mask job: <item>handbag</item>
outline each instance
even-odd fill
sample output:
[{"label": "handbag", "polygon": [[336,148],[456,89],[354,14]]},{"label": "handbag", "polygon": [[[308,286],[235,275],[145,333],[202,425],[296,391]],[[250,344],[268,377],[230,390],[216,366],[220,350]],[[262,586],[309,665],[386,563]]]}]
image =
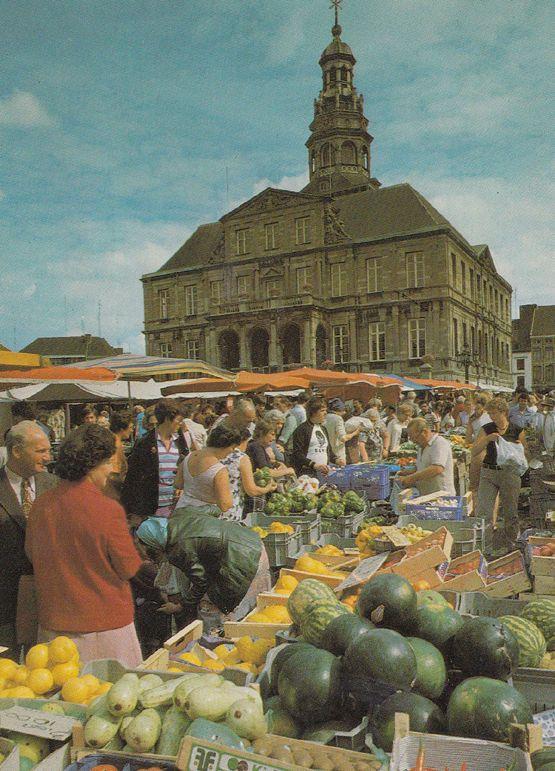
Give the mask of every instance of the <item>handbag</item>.
[{"label": "handbag", "polygon": [[502,469],[516,472],[520,477],[524,474],[528,468],[528,463],[526,459],[523,445],[521,443],[509,442],[502,437],[497,438],[497,466]]}]

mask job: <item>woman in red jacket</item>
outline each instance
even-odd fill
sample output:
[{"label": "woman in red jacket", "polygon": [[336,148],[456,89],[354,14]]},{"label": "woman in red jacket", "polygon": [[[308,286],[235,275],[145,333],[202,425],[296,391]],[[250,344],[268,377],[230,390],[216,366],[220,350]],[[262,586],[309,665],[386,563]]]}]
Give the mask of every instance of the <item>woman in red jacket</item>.
[{"label": "woman in red jacket", "polygon": [[138,666],[142,657],[134,625],[134,605],[129,581],[141,567],[141,560],[129,532],[123,507],[102,492],[113,469],[116,441],[109,430],[94,424],[87,424],[70,433],[61,446],[56,472],[62,481],[56,488],[40,496],[31,508],[27,526],[25,550],[34,567],[39,621],[39,640],[46,642],[61,634],[68,636],[77,644],[82,662],[103,658],[113,658],[130,667]]}]

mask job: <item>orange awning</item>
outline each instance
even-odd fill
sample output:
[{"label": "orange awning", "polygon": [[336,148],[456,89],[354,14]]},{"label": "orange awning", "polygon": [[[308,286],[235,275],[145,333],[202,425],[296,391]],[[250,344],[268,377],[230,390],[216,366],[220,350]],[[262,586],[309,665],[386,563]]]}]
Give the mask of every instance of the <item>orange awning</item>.
[{"label": "orange awning", "polygon": [[450,381],[430,379],[423,379],[410,377],[411,381],[434,388],[439,389],[468,390],[476,390],[477,386],[473,384],[456,381]]},{"label": "orange awning", "polygon": [[100,382],[112,382],[118,378],[118,374],[108,369],[99,367],[86,369],[71,368],[59,366],[53,367],[44,367],[21,370],[0,370],[0,382],[24,383],[89,381]]}]

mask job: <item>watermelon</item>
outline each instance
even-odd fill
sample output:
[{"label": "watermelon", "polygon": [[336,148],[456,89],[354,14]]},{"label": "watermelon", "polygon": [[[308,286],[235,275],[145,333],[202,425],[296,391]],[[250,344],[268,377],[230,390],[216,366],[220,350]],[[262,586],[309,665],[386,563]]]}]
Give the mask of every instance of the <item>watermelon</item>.
[{"label": "watermelon", "polygon": [[321,637],[320,646],[335,655],[343,655],[351,643],[360,636],[366,634],[371,630],[375,628],[371,622],[356,615],[350,614],[342,614],[333,619],[326,627]]},{"label": "watermelon", "polygon": [[549,771],[553,768],[555,769],[555,747],[545,747],[542,749],[538,750],[531,755],[531,760],[534,771],[538,771],[540,769],[543,771],[547,771],[547,767],[550,767]]},{"label": "watermelon", "polygon": [[555,649],[555,600],[541,599],[529,601],[519,616],[534,623],[538,627],[545,637],[547,644],[547,650],[551,651]]},{"label": "watermelon", "polygon": [[372,691],[381,685],[386,685],[385,694],[390,695],[390,689],[410,688],[417,675],[417,666],[416,657],[409,643],[397,632],[387,629],[375,629],[357,638],[348,648],[343,658],[343,662],[348,688],[358,698],[363,701],[370,696]]},{"label": "watermelon", "polygon": [[271,662],[270,669],[270,687],[273,694],[277,693],[277,685],[280,672],[282,667],[289,658],[303,650],[307,650],[311,651],[316,650],[313,646],[303,642],[295,642],[283,645],[274,656]]},{"label": "watermelon", "polygon": [[333,601],[326,598],[320,598],[313,601],[306,606],[303,611],[300,622],[300,628],[303,638],[309,643],[319,647],[321,642],[322,635],[329,623],[337,617],[348,614],[350,616],[351,614],[347,607],[339,602],[335,599]]},{"label": "watermelon", "polygon": [[486,677],[473,677],[465,680],[455,688],[450,698],[447,710],[447,719],[449,731],[453,735],[504,742],[509,742],[511,725],[516,723],[525,725],[533,722],[533,714],[526,698],[517,690],[503,681]]},{"label": "watermelon", "polygon": [[434,590],[421,590],[417,592],[417,605],[418,607],[429,602],[436,603],[444,604],[449,606],[449,604],[444,596],[440,593]]},{"label": "watermelon", "polygon": [[447,605],[442,603],[427,602],[418,609],[416,615],[416,622],[414,628],[414,636],[429,641],[443,652],[448,648],[453,637],[460,630],[464,623],[460,614]]},{"label": "watermelon", "polygon": [[515,637],[509,629],[503,625],[499,619],[487,617],[471,617],[466,620],[463,627],[457,633],[453,639],[452,650],[452,662],[455,668],[460,669],[466,676],[477,675],[482,675],[496,678],[507,679],[518,664],[518,643]]},{"label": "watermelon", "polygon": [[304,650],[291,657],[284,663],[278,678],[278,692],[282,706],[294,719],[303,725],[310,725],[330,719],[341,713],[342,705],[341,663],[339,658],[326,651],[316,649],[312,651]]},{"label": "watermelon", "polygon": [[519,652],[517,666],[522,667],[530,667],[535,668],[539,666],[541,660],[546,652],[546,641],[544,636],[536,624],[529,620],[524,618],[513,616],[503,616],[498,619],[505,627],[509,629],[518,641]]},{"label": "watermelon", "polygon": [[416,681],[413,686],[413,690],[417,693],[429,699],[437,699],[444,691],[447,679],[447,672],[443,655],[437,648],[428,641],[412,637],[414,638],[406,638],[412,649],[416,657],[417,669]]},{"label": "watermelon", "polygon": [[331,601],[337,602],[337,597],[331,588],[327,585],[315,579],[305,579],[298,584],[288,598],[287,604],[287,608],[292,619],[295,624],[299,625],[305,608],[314,600],[327,598]]},{"label": "watermelon", "polygon": [[441,733],[445,730],[446,722],[444,715],[437,705],[430,700],[418,694],[408,692],[400,692],[392,695],[379,705],[374,711],[372,717],[372,739],[374,744],[387,752],[391,752],[393,743],[395,728],[395,713],[407,713],[409,717],[410,730],[422,733]]},{"label": "watermelon", "polygon": [[357,606],[358,612],[361,617],[368,619],[378,627],[388,628],[404,633],[410,631],[415,622],[417,603],[416,592],[407,580],[395,574],[378,574],[362,587]]}]

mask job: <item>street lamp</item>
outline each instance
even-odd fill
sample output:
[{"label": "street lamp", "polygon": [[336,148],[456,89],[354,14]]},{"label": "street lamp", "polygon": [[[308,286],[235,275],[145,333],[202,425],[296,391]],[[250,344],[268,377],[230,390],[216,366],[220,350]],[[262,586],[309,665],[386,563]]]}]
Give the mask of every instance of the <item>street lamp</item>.
[{"label": "street lamp", "polygon": [[469,384],[469,370],[472,365],[476,370],[477,385],[479,385],[480,369],[480,362],[478,354],[470,350],[470,348],[466,344],[457,356],[457,363],[465,369],[465,382]]}]

